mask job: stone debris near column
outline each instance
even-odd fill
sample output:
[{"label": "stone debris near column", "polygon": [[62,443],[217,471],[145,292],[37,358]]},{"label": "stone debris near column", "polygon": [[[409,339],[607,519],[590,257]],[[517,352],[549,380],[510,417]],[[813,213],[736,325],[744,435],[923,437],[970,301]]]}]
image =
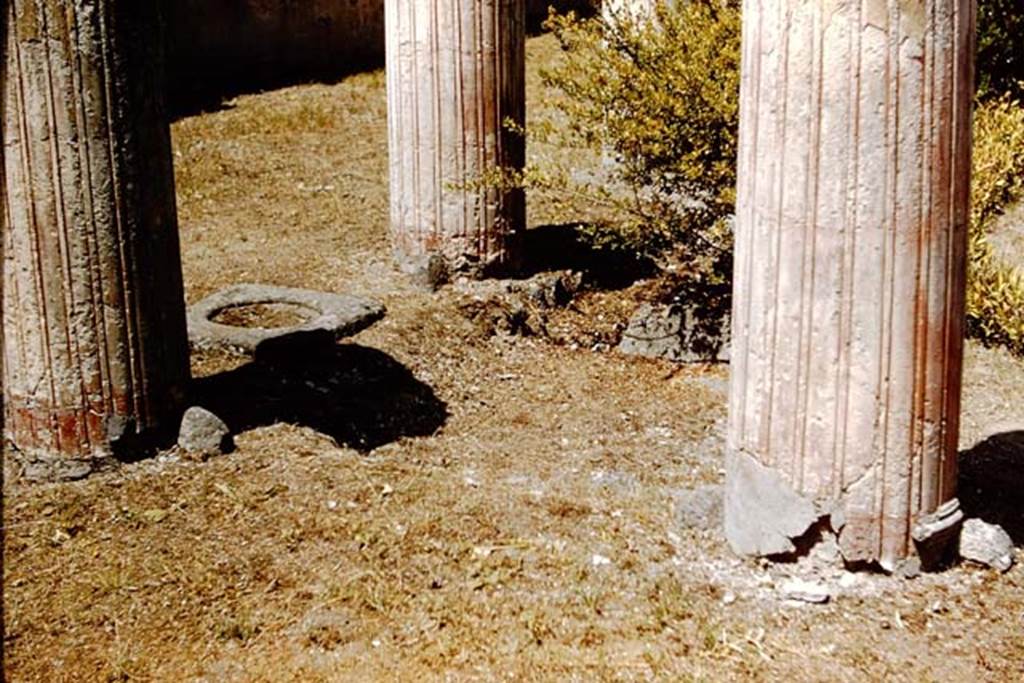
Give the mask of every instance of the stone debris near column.
[{"label": "stone debris near column", "polygon": [[197,406],[193,406],[186,410],[181,423],[177,443],[179,447],[189,455],[193,457],[205,458],[222,454],[234,449],[229,427],[216,415],[207,409]]},{"label": "stone debris near column", "polygon": [[784,583],[781,588],[781,594],[788,600],[799,602],[815,604],[824,604],[830,601],[832,597],[831,593],[828,587],[822,584],[797,578],[794,578]]},{"label": "stone debris near column", "polygon": [[964,522],[959,539],[959,552],[963,559],[985,565],[1005,573],[1014,565],[1014,547],[1012,539],[1006,531],[998,525],[987,523],[979,519],[970,519]]},{"label": "stone debris near column", "polygon": [[699,304],[683,303],[669,305],[642,304],[632,316],[617,348],[620,353],[650,358],[659,358],[677,362],[713,362],[728,361],[730,324],[728,311],[715,312]]}]

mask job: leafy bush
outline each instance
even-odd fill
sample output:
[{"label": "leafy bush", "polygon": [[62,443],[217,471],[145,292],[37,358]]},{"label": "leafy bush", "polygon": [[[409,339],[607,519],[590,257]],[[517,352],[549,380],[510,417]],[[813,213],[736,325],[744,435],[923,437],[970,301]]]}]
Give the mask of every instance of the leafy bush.
[{"label": "leafy bush", "polygon": [[1008,92],[1017,99],[1024,97],[1024,11],[1024,3],[1020,0],[979,0],[977,20],[977,55],[976,68],[978,92],[980,99],[997,98]]},{"label": "leafy bush", "polygon": [[1024,196],[1024,109],[1018,101],[1007,94],[1000,98],[978,105],[975,112],[972,181],[972,210],[971,221],[974,228],[980,230],[1007,205]]},{"label": "leafy bush", "polygon": [[[605,165],[606,176],[581,178],[579,173],[552,172],[552,163],[527,171],[527,183],[566,190],[578,205],[600,204],[611,209],[590,226],[591,237],[605,246],[643,255],[668,257],[702,280],[720,282],[730,276],[731,242],[728,220],[734,209],[738,112],[740,17],[736,0],[694,0],[657,7],[655,21],[636,21],[628,17],[579,19],[576,15],[552,16],[548,23],[569,56],[565,63],[544,73],[545,82],[554,89],[562,116],[556,129],[569,132],[560,144],[601,150],[613,162]],[[994,89],[1018,88],[1024,56],[1018,42],[1024,33],[1024,9],[1010,7],[1021,0],[982,0],[979,24],[979,104],[976,113],[967,306],[969,332],[987,343],[1004,344],[1024,354],[1024,275],[998,259],[985,234],[992,222],[1011,202],[1024,200],[1024,110],[1011,92],[999,96]]]},{"label": "leafy bush", "polygon": [[1008,95],[980,104],[975,114],[972,207],[969,240],[969,272],[967,298],[967,320],[969,333],[985,342],[1005,345],[1017,353],[1024,354],[1024,277],[1021,270],[1001,262],[988,241],[988,231],[993,221],[1008,204],[1024,200],[1024,107]]},{"label": "leafy bush", "polygon": [[658,6],[654,21],[637,21],[629,17],[581,19],[574,14],[551,17],[548,24],[571,57],[565,64],[544,72],[545,83],[557,90],[564,121],[561,129],[570,139],[562,143],[601,150],[606,159],[600,174],[582,179],[579,173],[555,174],[549,169],[533,169],[532,182],[539,184],[565,184],[576,199],[610,208],[604,219],[591,222],[589,235],[600,245],[652,257],[668,257],[697,274],[723,273],[729,268],[731,232],[728,223],[735,203],[735,166],[738,113],[740,20],[738,1],[695,0],[672,7]]}]

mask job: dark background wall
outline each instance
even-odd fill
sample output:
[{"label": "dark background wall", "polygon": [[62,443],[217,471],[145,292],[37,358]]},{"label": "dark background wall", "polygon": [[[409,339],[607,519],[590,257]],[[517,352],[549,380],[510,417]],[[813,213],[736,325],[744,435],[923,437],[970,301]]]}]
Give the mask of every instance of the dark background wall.
[{"label": "dark background wall", "polygon": [[[216,104],[221,98],[243,92],[305,81],[334,81],[354,71],[382,65],[384,52],[384,0],[165,0],[168,75],[171,109],[177,112]],[[588,0],[527,0],[527,11],[531,27],[536,30],[547,13],[548,3],[560,6],[589,4]]]}]

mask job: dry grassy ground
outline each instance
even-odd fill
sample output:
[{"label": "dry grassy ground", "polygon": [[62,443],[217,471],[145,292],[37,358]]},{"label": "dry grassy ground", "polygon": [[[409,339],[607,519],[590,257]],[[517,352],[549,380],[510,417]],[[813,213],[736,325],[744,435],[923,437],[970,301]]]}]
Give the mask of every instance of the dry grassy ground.
[{"label": "dry grassy ground", "polygon": [[[471,295],[452,287],[433,295],[411,288],[390,266],[386,234],[385,106],[382,73],[368,73],[332,86],[308,86],[240,98],[221,111],[180,121],[174,127],[187,296],[191,302],[230,282],[254,281],[368,295],[388,305],[387,318],[314,364],[263,377],[242,359],[208,353],[194,357],[194,373],[241,431],[234,454],[196,463],[168,454],[78,483],[28,487],[9,480],[5,486],[4,609],[6,674],[11,681],[595,680],[1021,680],[1024,675],[1024,567],[1002,576],[967,566],[908,582],[882,577],[827,577],[839,594],[829,605],[796,607],[781,602],[775,586],[798,568],[735,560],[715,533],[682,529],[673,505],[680,488],[720,481],[726,367],[683,367],[626,358],[590,344],[625,316],[650,285],[614,292],[592,292],[550,320],[567,341],[493,334],[464,312]],[[1024,431],[1024,363],[1001,352],[969,347],[962,437],[965,450],[989,436]],[[1002,479],[981,467],[966,495],[999,503],[1010,525],[1021,522],[1024,453],[1011,446],[975,449],[970,458],[1005,468]],[[529,42],[532,112],[542,109],[535,69],[557,51],[549,37]]]}]

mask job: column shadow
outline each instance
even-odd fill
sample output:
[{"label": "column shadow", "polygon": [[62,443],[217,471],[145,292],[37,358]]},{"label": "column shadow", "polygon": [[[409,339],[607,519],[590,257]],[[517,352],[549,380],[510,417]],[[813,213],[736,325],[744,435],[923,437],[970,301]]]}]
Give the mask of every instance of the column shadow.
[{"label": "column shadow", "polygon": [[[282,0],[162,0],[166,51],[166,86],[172,120],[231,107],[224,102],[240,95],[311,83],[334,84],[353,74],[380,69],[385,65],[384,1],[374,5],[363,0],[321,0],[317,3]],[[585,17],[595,14],[593,0],[528,0],[526,4],[526,35],[534,36],[543,33],[550,5],[562,13],[572,10]]]},{"label": "column shadow", "polygon": [[525,279],[547,271],[570,270],[579,272],[583,279],[582,285],[598,289],[613,290],[625,288],[641,279],[653,276],[657,271],[657,266],[652,260],[632,253],[595,247],[582,233],[583,224],[578,223],[543,225],[531,228],[523,232],[523,252],[530,256],[517,275]]},{"label": "column shadow", "polygon": [[446,423],[448,415],[447,405],[437,397],[431,387],[417,379],[406,366],[382,351],[354,344],[330,345],[325,348],[301,346],[258,355],[255,360],[234,370],[195,380],[193,402],[210,410],[223,419],[234,435],[257,427],[283,422],[306,426],[333,438],[338,444],[366,452],[404,437],[430,436]]},{"label": "column shadow", "polygon": [[1024,545],[1024,429],[992,435],[970,449],[959,453],[959,497],[966,516],[980,518],[987,522],[998,524],[1006,530],[1018,546]]}]

